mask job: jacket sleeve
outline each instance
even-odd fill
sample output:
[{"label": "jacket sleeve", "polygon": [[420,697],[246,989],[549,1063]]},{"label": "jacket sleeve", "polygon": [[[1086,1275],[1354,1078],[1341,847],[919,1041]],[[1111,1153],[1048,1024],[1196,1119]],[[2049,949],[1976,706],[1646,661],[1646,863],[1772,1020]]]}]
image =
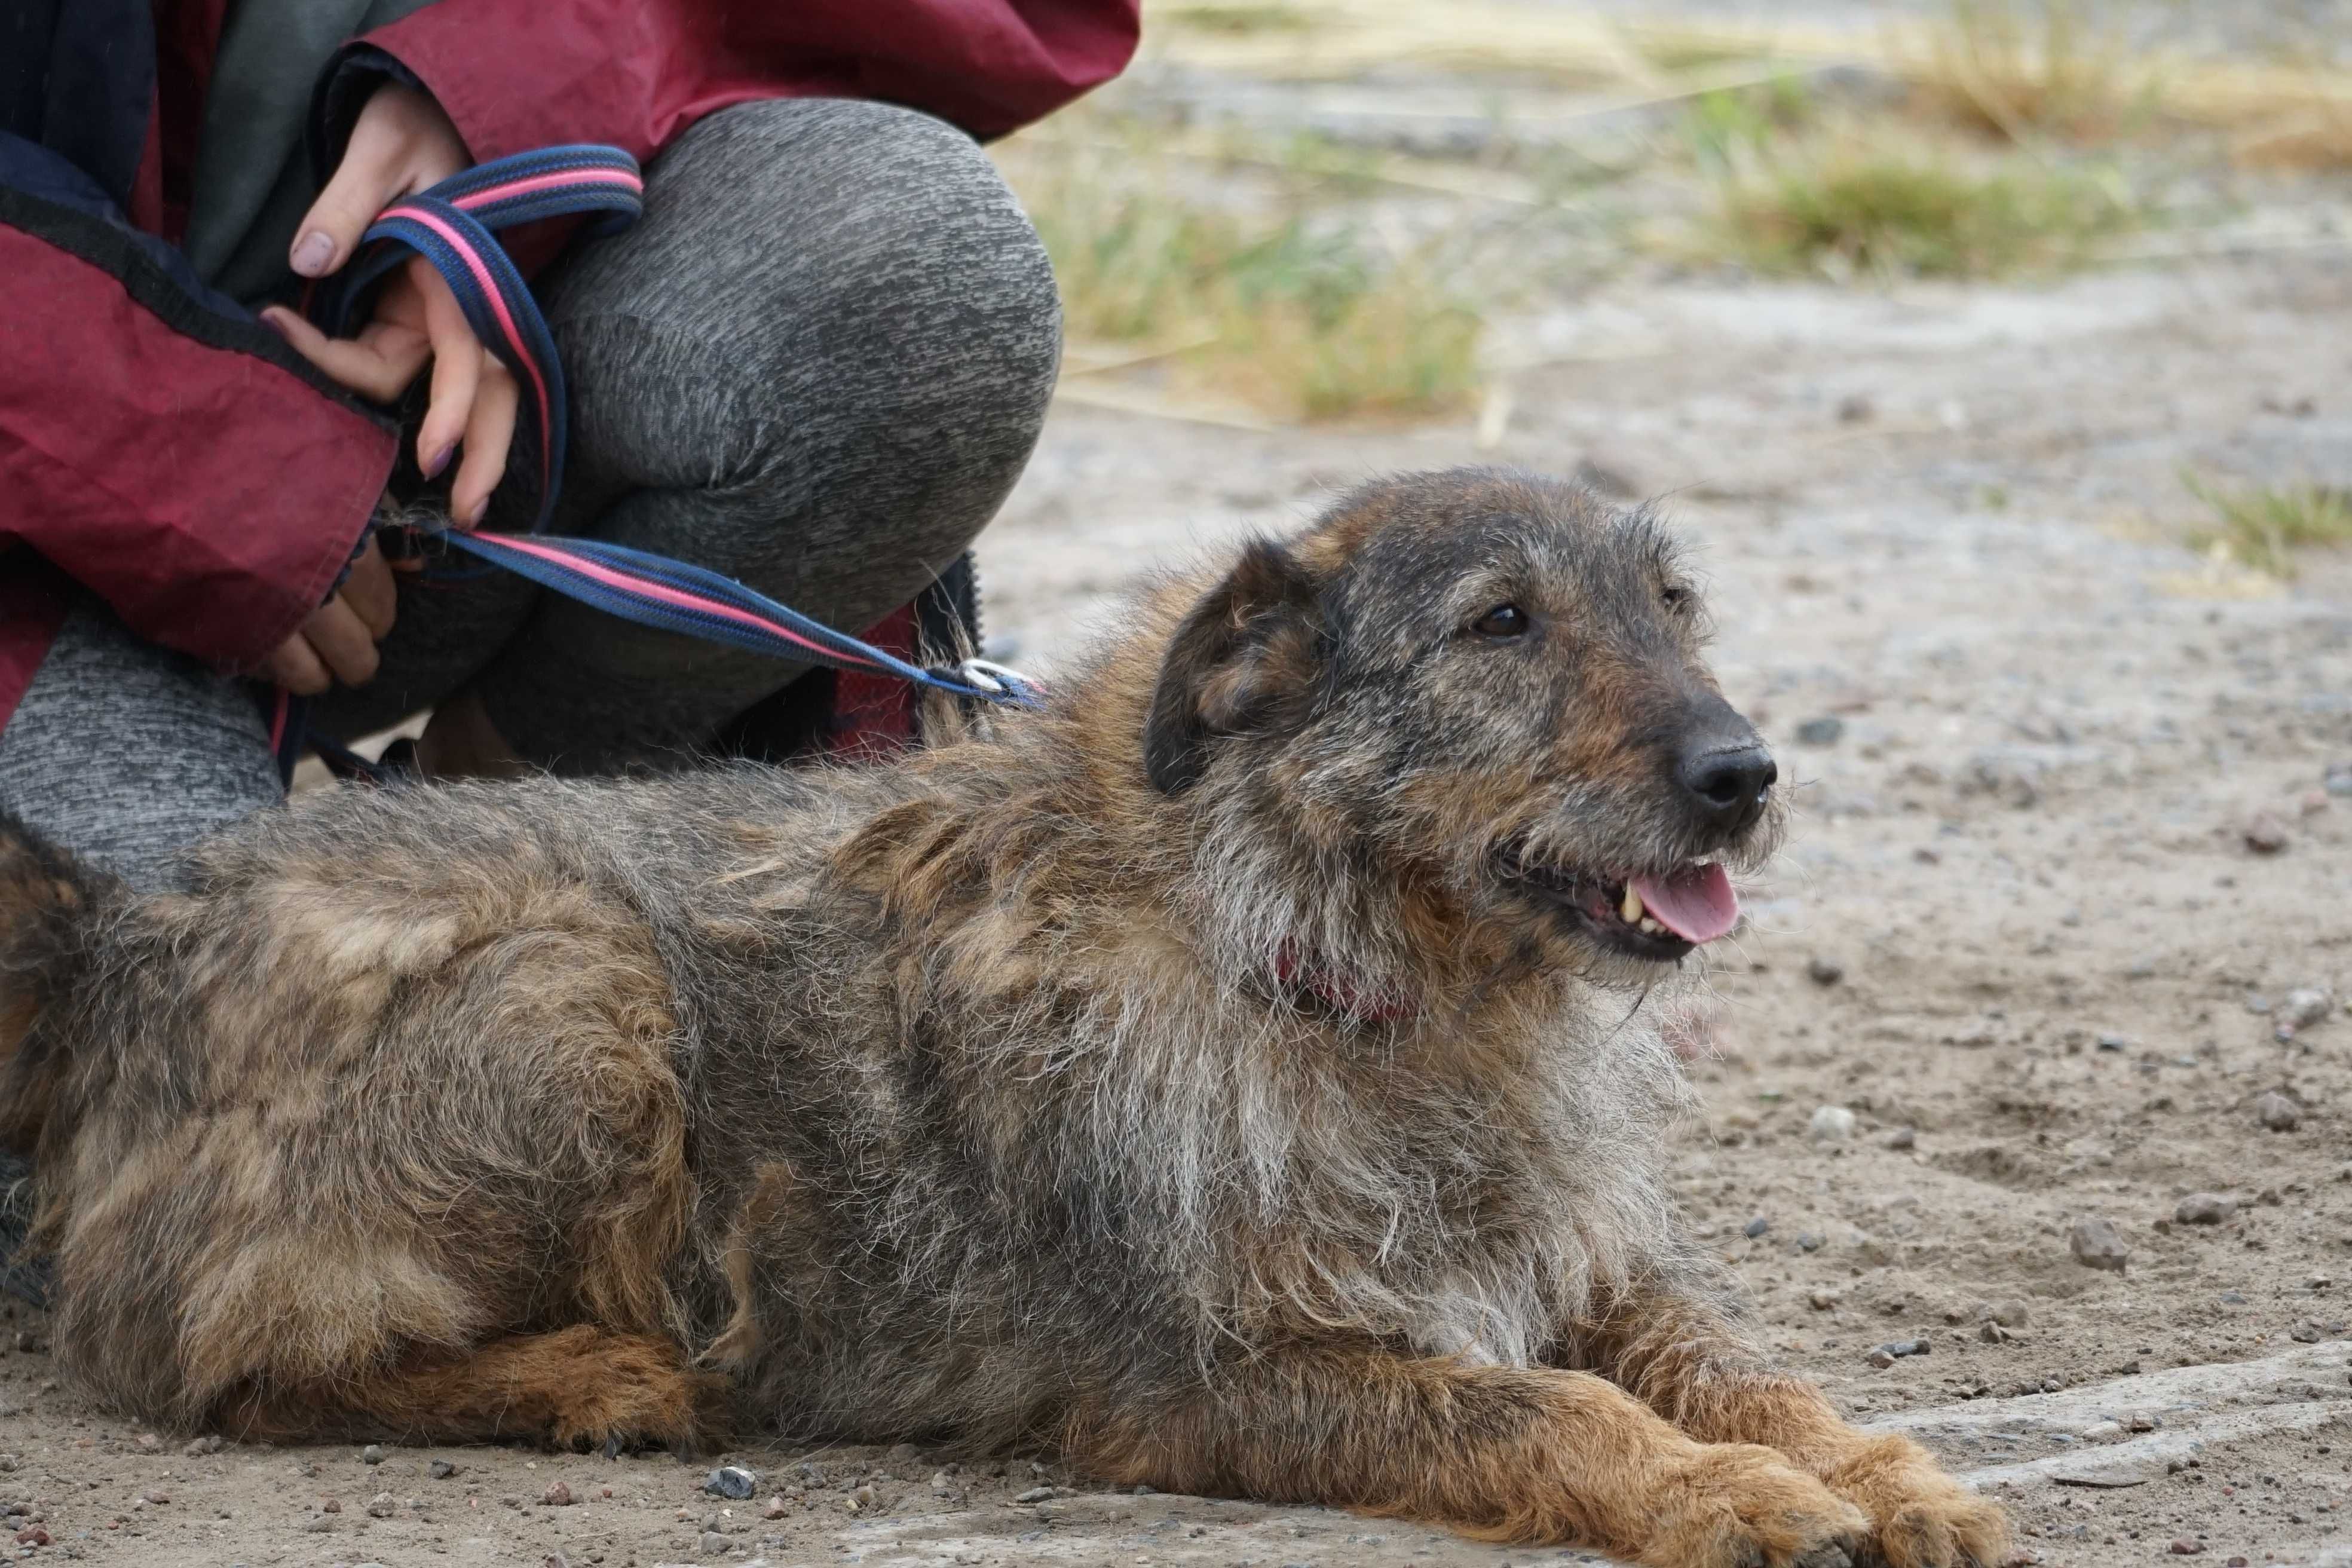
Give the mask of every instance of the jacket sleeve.
[{"label": "jacket sleeve", "polygon": [[618,144],[643,161],[699,117],[736,102],[781,96],[842,96],[893,102],[935,114],[982,138],[998,136],[1052,111],[1118,72],[1132,54],[1139,30],[1139,0],[785,0],[723,5],[708,0],[438,0],[349,47],[329,80],[321,140],[337,153],[371,78],[393,62],[433,93],[478,162],[562,142]]},{"label": "jacket sleeve", "polygon": [[330,384],[239,306],[203,287],[167,245],[131,227],[79,170],[35,144],[0,134],[0,276],[8,279],[10,302],[0,329],[0,575],[25,573],[11,538],[102,597],[139,635],[230,669],[249,670],[299,626],[331,589],[371,515],[392,465],[397,437],[390,425]]}]

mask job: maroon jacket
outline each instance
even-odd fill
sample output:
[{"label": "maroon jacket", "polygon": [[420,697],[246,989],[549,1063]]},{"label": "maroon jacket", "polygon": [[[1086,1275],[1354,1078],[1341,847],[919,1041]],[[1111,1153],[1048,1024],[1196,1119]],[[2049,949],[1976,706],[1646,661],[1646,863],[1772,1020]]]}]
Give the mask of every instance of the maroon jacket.
[{"label": "maroon jacket", "polygon": [[[47,5],[49,115],[44,127],[0,122],[0,725],[20,700],[63,614],[69,579],[100,595],[138,634],[229,670],[249,670],[294,631],[330,590],[382,492],[398,436],[380,413],[331,386],[240,306],[205,287],[169,244],[184,216],[196,126],[227,0],[161,5],[141,75],[121,71],[122,31],[93,21],[104,0]],[[478,160],[569,141],[615,143],[645,161],[701,116],[744,100],[788,95],[864,97],[925,110],[985,138],[1040,117],[1121,69],[1137,41],[1139,0],[440,0],[352,44],[337,63],[386,58],[431,89]],[[58,130],[58,101],[114,109],[114,119]],[[147,0],[120,8],[144,28]]]}]

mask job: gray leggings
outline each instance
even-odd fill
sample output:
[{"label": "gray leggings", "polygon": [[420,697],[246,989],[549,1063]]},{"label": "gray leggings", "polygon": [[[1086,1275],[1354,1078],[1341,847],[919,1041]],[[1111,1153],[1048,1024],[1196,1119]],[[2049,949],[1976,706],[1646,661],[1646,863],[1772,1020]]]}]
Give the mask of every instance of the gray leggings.
[{"label": "gray leggings", "polygon": [[[963,550],[1002,503],[1034,445],[1057,366],[1060,321],[1051,271],[1034,231],[982,152],[952,127],[908,110],[855,100],[785,100],[732,107],[697,123],[649,168],[644,216],[633,229],[571,255],[539,289],[572,392],[570,450],[556,531],[614,541],[716,568],[828,623],[855,632],[908,600]],[[531,763],[562,773],[597,773],[690,755],[729,721],[803,671],[803,667],[636,627],[499,574],[450,585],[405,581],[377,679],[313,703],[313,727],[343,739],[365,734],[470,688],[503,737]],[[93,600],[78,605],[0,740],[0,805],[137,883],[154,884],[173,849],[278,796],[254,689],[135,638]],[[524,527],[530,498],[511,486],[494,501],[488,527]]]}]

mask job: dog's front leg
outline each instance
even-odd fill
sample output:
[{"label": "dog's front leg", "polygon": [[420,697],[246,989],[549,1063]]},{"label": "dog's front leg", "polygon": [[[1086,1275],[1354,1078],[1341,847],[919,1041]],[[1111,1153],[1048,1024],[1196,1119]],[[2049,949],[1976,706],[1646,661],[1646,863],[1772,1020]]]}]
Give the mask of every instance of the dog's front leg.
[{"label": "dog's front leg", "polygon": [[1919,1445],[1899,1435],[1865,1433],[1844,1421],[1816,1387],[1769,1368],[1725,1313],[1702,1297],[1656,1286],[1629,1292],[1574,1331],[1575,1363],[1631,1391],[1659,1415],[1701,1443],[1751,1443],[1777,1450],[1868,1515],[1875,1553],[1892,1568],[1989,1568],[2005,1556],[2008,1526],[2000,1506],[1959,1486]]},{"label": "dog's front leg", "polygon": [[1606,1380],[1584,1373],[1475,1365],[1452,1358],[1412,1358],[1370,1349],[1297,1349],[1225,1369],[1213,1382],[1151,1398],[1104,1397],[1081,1407],[1071,1424],[1072,1458],[1120,1483],[1146,1483],[1161,1489],[1336,1505],[1441,1523],[1494,1540],[1589,1546],[1664,1568],[1843,1568],[1867,1526],[1860,1511],[1765,1447],[1696,1442]]}]

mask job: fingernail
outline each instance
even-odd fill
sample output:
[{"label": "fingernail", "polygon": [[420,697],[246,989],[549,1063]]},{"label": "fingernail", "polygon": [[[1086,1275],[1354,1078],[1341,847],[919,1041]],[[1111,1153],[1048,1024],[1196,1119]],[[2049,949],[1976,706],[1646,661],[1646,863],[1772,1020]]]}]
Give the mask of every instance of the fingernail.
[{"label": "fingernail", "polygon": [[259,316],[260,321],[283,339],[289,337],[284,323],[280,321],[277,312],[278,308],[272,307],[262,311]]},{"label": "fingernail", "polygon": [[300,237],[292,253],[292,267],[297,273],[308,277],[318,277],[325,272],[334,255],[334,244],[330,237],[321,232],[312,231]]},{"label": "fingernail", "polygon": [[454,453],[454,443],[447,443],[440,447],[425,463],[423,472],[425,478],[428,479],[437,477],[446,466]]},{"label": "fingernail", "polygon": [[486,515],[489,498],[485,497],[473,504],[467,510],[464,521],[467,529],[478,527]]}]

